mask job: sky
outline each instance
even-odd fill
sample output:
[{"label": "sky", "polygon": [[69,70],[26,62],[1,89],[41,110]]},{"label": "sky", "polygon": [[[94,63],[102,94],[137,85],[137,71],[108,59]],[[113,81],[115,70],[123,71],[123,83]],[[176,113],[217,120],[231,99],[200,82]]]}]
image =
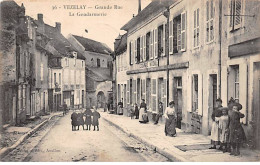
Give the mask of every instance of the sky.
[{"label": "sky", "polygon": [[[114,46],[113,45],[115,39],[119,34],[123,34],[126,32],[119,29],[129,21],[132,17],[138,13],[138,0],[14,0],[19,5],[24,4],[26,11],[26,15],[30,16],[35,19],[37,19],[37,14],[42,12],[44,22],[52,26],[55,26],[55,22],[61,22],[61,32],[66,38],[68,34],[72,34],[81,36],[95,40],[106,44],[113,50]],[[141,9],[147,6],[152,0],[141,0]],[[100,14],[100,16],[81,16],[79,15],[93,13]],[[86,34],[85,29],[87,29],[87,33]],[[109,9],[103,9],[105,8],[111,8]]]}]

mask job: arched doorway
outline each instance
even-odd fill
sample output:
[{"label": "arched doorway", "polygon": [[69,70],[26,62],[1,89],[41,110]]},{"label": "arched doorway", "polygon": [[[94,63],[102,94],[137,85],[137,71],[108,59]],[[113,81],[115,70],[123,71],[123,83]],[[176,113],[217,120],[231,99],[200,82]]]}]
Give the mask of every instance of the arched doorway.
[{"label": "arched doorway", "polygon": [[97,108],[104,108],[105,106],[105,96],[103,92],[101,91],[99,91],[97,95]]}]

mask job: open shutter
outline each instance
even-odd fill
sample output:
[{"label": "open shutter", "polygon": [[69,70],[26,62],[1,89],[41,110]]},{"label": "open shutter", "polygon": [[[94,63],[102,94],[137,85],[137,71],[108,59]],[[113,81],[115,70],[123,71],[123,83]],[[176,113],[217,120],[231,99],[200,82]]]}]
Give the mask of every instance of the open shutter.
[{"label": "open shutter", "polygon": [[165,40],[165,22],[163,25],[163,35],[162,46],[163,44],[162,56],[165,56],[166,55],[165,50],[166,50],[165,47],[166,49]]},{"label": "open shutter", "polygon": [[202,74],[198,74],[198,114],[202,116],[203,114],[203,107],[202,103],[203,97],[203,76]]},{"label": "open shutter", "polygon": [[154,39],[154,32],[152,29],[150,39],[150,55],[151,53],[150,59],[153,59],[154,57],[154,49],[153,45]]},{"label": "open shutter", "polygon": [[242,110],[240,112],[244,114],[246,116],[240,120],[245,124],[247,124],[247,111],[246,107],[247,103],[247,98],[246,96],[248,84],[247,83],[247,76],[248,78],[247,71],[247,64],[245,63],[243,63],[239,65],[239,101],[242,106]]},{"label": "open shutter", "polygon": [[130,101],[130,80],[127,80],[127,102],[129,105]]},{"label": "open shutter", "polygon": [[181,50],[184,51],[186,50],[186,11],[182,13],[181,16]]},{"label": "open shutter", "polygon": [[139,62],[137,60],[137,40],[134,40],[134,55],[135,63]]},{"label": "open shutter", "polygon": [[157,27],[154,31],[154,57],[157,58],[158,58],[158,29]]},{"label": "open shutter", "polygon": [[143,36],[141,36],[140,39],[140,62],[144,61],[143,60]]},{"label": "open shutter", "polygon": [[207,1],[206,4],[206,42],[209,42],[209,34],[210,30],[209,19],[209,1]]},{"label": "open shutter", "polygon": [[142,90],[143,96],[142,94],[142,99],[145,99],[146,101],[146,86],[145,79],[143,79],[142,82]]},{"label": "open shutter", "polygon": [[133,56],[134,58],[134,45],[132,40],[130,43],[131,47],[129,48],[131,49],[130,54],[130,64],[132,65],[134,60]]},{"label": "open shutter", "polygon": [[169,54],[173,54],[173,22],[174,21],[170,20],[169,25]]},{"label": "open shutter", "polygon": [[235,14],[234,19],[234,28],[236,29],[240,27],[241,21],[241,16],[240,16],[242,12],[241,13],[242,9],[242,0],[235,0],[235,9],[234,16]]},{"label": "open shutter", "polygon": [[143,38],[143,61],[146,61],[146,35],[144,35]]}]

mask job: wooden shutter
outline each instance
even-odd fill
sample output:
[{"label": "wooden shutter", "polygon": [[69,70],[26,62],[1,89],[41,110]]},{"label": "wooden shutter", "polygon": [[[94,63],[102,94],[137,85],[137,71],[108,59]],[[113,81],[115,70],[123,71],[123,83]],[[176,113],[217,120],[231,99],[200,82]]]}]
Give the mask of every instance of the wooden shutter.
[{"label": "wooden shutter", "polygon": [[202,74],[198,74],[198,114],[202,116],[203,116],[203,104],[202,106],[203,100],[203,76]]},{"label": "wooden shutter", "polygon": [[241,13],[242,9],[242,0],[235,0],[235,9],[234,16],[235,14],[234,19],[234,27],[235,29],[239,28],[241,21],[241,16],[240,16],[242,12]]},{"label": "wooden shutter", "polygon": [[157,109],[157,101],[156,97],[157,99],[156,86],[156,79],[152,79],[152,91],[151,96],[152,94],[152,104],[151,108],[152,106],[152,111],[156,111]]},{"label": "wooden shutter", "polygon": [[143,61],[146,61],[146,35],[144,35],[143,38]]},{"label": "wooden shutter", "polygon": [[189,75],[187,78],[187,110],[188,112],[192,112],[192,85],[193,87],[192,80],[192,75]]},{"label": "wooden shutter", "polygon": [[139,62],[137,60],[137,40],[134,40],[134,55],[135,63]]},{"label": "wooden shutter", "polygon": [[163,45],[163,49],[162,56],[165,56],[166,55],[165,50],[166,50],[165,47],[166,49],[165,40],[165,22],[163,25],[163,33],[162,31],[163,35],[162,33],[163,37],[162,44]]},{"label": "wooden shutter", "polygon": [[154,39],[154,32],[152,29],[150,39],[150,51],[151,49],[150,54],[151,54],[150,59],[153,59],[154,57],[154,49],[153,45]]},{"label": "wooden shutter", "polygon": [[127,80],[127,102],[129,105],[130,101],[130,80]]},{"label": "wooden shutter", "polygon": [[157,27],[154,31],[154,57],[157,58],[158,58],[158,29]]},{"label": "wooden shutter", "polygon": [[206,4],[206,42],[209,42],[209,34],[210,30],[209,19],[209,1],[207,1]]},{"label": "wooden shutter", "polygon": [[183,12],[181,15],[181,50],[184,51],[186,50],[186,12]]},{"label": "wooden shutter", "polygon": [[143,60],[143,36],[141,36],[140,39],[140,62],[144,61]]},{"label": "wooden shutter", "polygon": [[173,54],[173,22],[174,21],[170,20],[169,25],[169,54]]},{"label": "wooden shutter", "polygon": [[133,63],[133,42],[131,40],[130,45],[130,56],[129,54],[130,58],[129,57],[130,60],[130,65],[134,64]]}]

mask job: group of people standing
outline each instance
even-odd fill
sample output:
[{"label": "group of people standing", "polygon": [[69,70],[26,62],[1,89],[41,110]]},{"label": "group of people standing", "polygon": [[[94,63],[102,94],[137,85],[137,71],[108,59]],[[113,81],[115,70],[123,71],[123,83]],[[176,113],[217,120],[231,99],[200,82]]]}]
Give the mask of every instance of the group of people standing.
[{"label": "group of people standing", "polygon": [[216,100],[217,107],[213,110],[212,116],[212,120],[213,120],[211,133],[212,147],[209,148],[212,149],[216,149],[216,146],[220,144],[220,146],[218,149],[223,151],[224,152],[230,152],[230,155],[234,155],[236,156],[240,155],[240,146],[246,139],[246,137],[243,129],[241,124],[240,123],[240,119],[245,117],[243,113],[239,112],[242,108],[242,105],[234,100],[235,99],[231,98],[228,104],[228,107],[223,107],[222,105],[222,101],[220,98]]},{"label": "group of people standing", "polygon": [[[77,113],[75,110],[71,115],[72,132],[76,130],[76,127],[78,127],[77,130],[79,130],[79,127],[82,126],[83,128],[83,130],[85,130],[84,127],[85,123],[87,127],[86,130],[91,130],[91,125],[95,126],[94,127],[93,131],[95,131],[97,126],[97,131],[99,131],[99,118],[101,117],[99,111],[98,113],[96,109],[94,106],[94,111],[93,113],[90,109],[86,109],[85,112],[81,112]],[[85,121],[84,119],[85,116]]]}]

